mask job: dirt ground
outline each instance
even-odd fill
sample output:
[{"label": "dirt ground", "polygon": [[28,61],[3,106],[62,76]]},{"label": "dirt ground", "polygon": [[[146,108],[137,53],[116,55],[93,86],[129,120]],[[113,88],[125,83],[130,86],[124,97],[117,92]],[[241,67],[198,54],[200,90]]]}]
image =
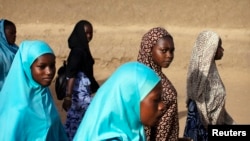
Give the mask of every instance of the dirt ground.
[{"label": "dirt ground", "polygon": [[[218,33],[221,37],[223,42],[222,44],[225,50],[223,59],[217,62],[219,71],[227,91],[226,108],[238,124],[250,124],[250,110],[249,106],[250,96],[250,62],[249,64],[250,56],[250,0],[244,0],[237,1],[233,0],[212,0],[208,1],[202,0],[188,1],[178,0],[173,1],[169,0],[156,1],[144,0],[129,0],[125,1],[109,0],[103,1],[93,0],[89,1],[85,0],[75,0],[71,1],[63,0],[46,0],[40,1],[24,0],[20,1],[12,0],[0,0],[0,18],[5,18],[15,22],[17,29],[17,45],[23,40],[32,39],[37,39],[44,40],[49,43],[55,52],[57,59],[57,68],[62,64],[62,60],[66,58],[69,52],[67,44],[67,40],[73,28],[75,23],[82,19],[87,19],[94,25],[94,36],[90,44],[92,54],[95,60],[95,77],[101,85],[117,67],[123,63],[129,61],[135,61],[137,56],[142,36],[152,27],[161,26],[165,28],[171,33],[174,38],[175,46],[175,58],[171,66],[163,71],[176,87],[178,94],[178,100],[180,123],[180,136],[182,136],[183,130],[185,124],[186,114],[185,100],[186,96],[186,74],[192,47],[199,32],[206,30],[212,30]],[[61,107],[61,102],[55,98],[54,87],[54,83],[50,86],[63,122],[65,121],[65,113]]]}]

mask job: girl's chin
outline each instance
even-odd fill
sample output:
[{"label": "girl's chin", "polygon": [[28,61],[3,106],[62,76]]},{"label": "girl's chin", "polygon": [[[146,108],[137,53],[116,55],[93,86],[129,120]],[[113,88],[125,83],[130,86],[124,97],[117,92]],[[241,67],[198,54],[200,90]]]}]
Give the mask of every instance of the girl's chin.
[{"label": "girl's chin", "polygon": [[170,63],[167,63],[166,65],[166,63],[160,67],[164,68],[168,68],[170,65]]}]

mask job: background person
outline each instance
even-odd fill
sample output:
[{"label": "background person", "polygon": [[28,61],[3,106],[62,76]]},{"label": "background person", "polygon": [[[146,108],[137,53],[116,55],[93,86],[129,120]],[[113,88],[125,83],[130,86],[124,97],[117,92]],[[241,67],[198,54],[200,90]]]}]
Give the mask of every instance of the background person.
[{"label": "background person", "polygon": [[99,87],[99,85],[96,80],[94,76],[93,66],[94,64],[94,60],[91,54],[88,43],[90,42],[93,36],[93,28],[91,22],[84,20],[80,20],[75,26],[68,40],[68,45],[71,50],[67,59],[67,64],[66,75],[67,79],[66,96],[63,102],[63,107],[67,112],[67,116],[65,124],[65,128],[70,141],[72,140],[79,125],[84,115],[86,110],[92,99],[91,94],[95,93]]},{"label": "background person", "polygon": [[198,36],[192,51],[187,77],[187,101],[188,113],[184,132],[184,136],[192,138],[195,141],[208,141],[207,125],[226,125],[235,123],[231,116],[227,112],[225,108],[225,103],[226,91],[223,83],[217,70],[216,61],[222,59],[223,55],[222,41],[218,34],[212,31],[202,31]]},{"label": "background person", "polygon": [[14,23],[13,22],[6,19],[1,19],[0,22],[0,91],[2,87],[6,77],[8,73],[13,60],[16,53],[18,49],[18,47],[15,43],[16,39],[16,27]]}]

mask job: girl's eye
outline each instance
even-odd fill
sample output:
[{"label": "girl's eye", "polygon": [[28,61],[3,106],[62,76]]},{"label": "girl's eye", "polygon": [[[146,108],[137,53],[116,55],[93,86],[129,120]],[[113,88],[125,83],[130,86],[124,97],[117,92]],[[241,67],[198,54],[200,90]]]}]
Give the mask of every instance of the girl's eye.
[{"label": "girl's eye", "polygon": [[156,103],[159,103],[161,100],[160,96],[159,98],[155,98],[153,101]]},{"label": "girl's eye", "polygon": [[160,50],[164,53],[165,53],[169,50],[165,49]]},{"label": "girl's eye", "polygon": [[172,49],[169,50],[170,53],[174,53],[175,49],[174,48]]},{"label": "girl's eye", "polygon": [[48,66],[51,68],[55,68],[57,66],[55,65],[57,64],[53,63]]},{"label": "girl's eye", "polygon": [[43,66],[38,66],[38,68],[43,69],[47,66],[45,66],[41,65]]}]

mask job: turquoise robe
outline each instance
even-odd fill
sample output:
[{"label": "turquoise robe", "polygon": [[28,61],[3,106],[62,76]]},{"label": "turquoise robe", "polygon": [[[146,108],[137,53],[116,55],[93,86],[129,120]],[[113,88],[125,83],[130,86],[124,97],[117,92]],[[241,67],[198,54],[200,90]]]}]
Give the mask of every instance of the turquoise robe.
[{"label": "turquoise robe", "polygon": [[144,130],[143,125],[140,120],[140,103],[152,89],[156,86],[160,79],[156,73],[150,68],[138,62],[130,62],[124,64],[115,71],[98,90],[87,110],[81,123],[73,140],[76,141],[102,141],[109,140],[132,141],[145,141],[146,139]]},{"label": "turquoise robe", "polygon": [[49,89],[49,87],[44,87],[39,84],[33,80],[31,73],[31,66],[36,59],[40,56],[46,53],[54,54],[52,50],[48,45],[48,44],[42,41],[34,40],[36,41],[23,41],[20,45],[20,47],[15,57],[2,89],[0,93],[0,140],[3,141],[67,141],[66,133],[65,132],[55,105]]}]

